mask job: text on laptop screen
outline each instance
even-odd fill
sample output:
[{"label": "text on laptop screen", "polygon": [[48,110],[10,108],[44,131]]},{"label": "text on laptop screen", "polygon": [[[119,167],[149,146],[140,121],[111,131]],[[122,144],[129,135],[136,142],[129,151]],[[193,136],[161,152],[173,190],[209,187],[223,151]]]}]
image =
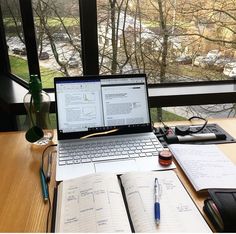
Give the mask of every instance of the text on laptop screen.
[{"label": "text on laptop screen", "polygon": [[117,128],[124,126],[134,127],[150,125],[150,119],[149,115],[146,85],[145,77],[117,78],[103,79],[98,76],[91,79],[67,79],[57,80],[56,85],[56,92],[58,120],[58,129],[60,133],[78,132],[82,132],[107,130]]}]

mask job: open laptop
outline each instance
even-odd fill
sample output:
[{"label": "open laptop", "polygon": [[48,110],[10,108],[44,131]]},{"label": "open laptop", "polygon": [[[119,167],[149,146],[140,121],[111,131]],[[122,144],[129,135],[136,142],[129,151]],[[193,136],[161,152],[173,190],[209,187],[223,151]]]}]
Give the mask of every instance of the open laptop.
[{"label": "open laptop", "polygon": [[58,145],[58,153],[56,171],[56,180],[59,181],[73,178],[95,172],[109,172],[122,173],[137,170],[157,170],[161,168],[158,162],[158,151],[163,150],[162,146],[152,131],[148,101],[146,74],[127,74],[125,75],[105,75],[74,77],[58,77],[54,79],[56,102],[57,123]]}]

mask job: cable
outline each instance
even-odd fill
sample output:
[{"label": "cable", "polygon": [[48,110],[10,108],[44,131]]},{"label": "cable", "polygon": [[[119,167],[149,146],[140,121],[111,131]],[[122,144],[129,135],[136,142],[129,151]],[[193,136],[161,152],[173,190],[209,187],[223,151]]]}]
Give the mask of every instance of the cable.
[{"label": "cable", "polygon": [[52,144],[48,146],[44,149],[44,150],[42,154],[41,164],[41,168],[43,169],[44,172],[44,162],[45,152],[46,152],[48,148],[57,146],[57,144]]},{"label": "cable", "polygon": [[187,120],[191,122],[192,119],[200,119],[205,121],[203,125],[197,130],[191,130],[190,126],[176,126],[175,129],[175,134],[178,135],[182,136],[189,135],[201,132],[206,126],[208,122],[205,118],[197,116],[193,116]]},{"label": "cable", "polygon": [[[49,207],[47,215],[46,226],[46,233],[49,233],[49,221],[51,209],[52,206],[50,196],[50,192],[48,198]],[[46,184],[47,186],[48,192],[49,190],[49,188],[48,183]]]},{"label": "cable", "polygon": [[[168,134],[170,130],[172,131],[170,127],[163,122],[161,118],[159,118],[159,123],[160,121],[163,126],[165,130],[166,131],[160,131],[160,127],[158,128],[159,130],[157,130],[156,126],[155,128],[153,123],[152,121],[152,126],[155,132],[156,137],[159,138],[164,137]],[[164,133],[159,133],[162,132]]]},{"label": "cable", "polygon": [[[182,136],[189,135],[201,132],[201,131],[207,126],[208,120],[202,117],[198,116],[192,116],[187,120],[191,122],[192,119],[200,119],[205,121],[203,125],[198,129],[196,130],[191,130],[190,126],[175,126],[174,129],[174,134]],[[159,120],[163,125],[164,129],[163,134],[156,134],[157,137],[164,137],[170,133],[173,134],[173,129],[171,128],[163,122],[161,118]],[[156,131],[156,128],[155,129]]]},{"label": "cable", "polygon": [[167,132],[170,128],[170,127],[163,122],[161,118],[159,118],[159,120],[163,125],[163,126]]},{"label": "cable", "polygon": [[[53,144],[48,146],[44,149],[44,150],[42,154],[41,165],[40,170],[42,170],[42,174],[46,183],[46,185],[48,193],[48,203],[49,207],[48,210],[46,224],[46,233],[50,232],[49,231],[49,221],[51,209],[52,205],[50,197],[49,186],[50,179],[49,181],[48,179],[45,175],[44,168],[44,159],[46,151],[51,147],[53,147],[57,146],[57,144]],[[49,153],[48,156],[49,158]],[[50,153],[52,153],[51,151]]]}]

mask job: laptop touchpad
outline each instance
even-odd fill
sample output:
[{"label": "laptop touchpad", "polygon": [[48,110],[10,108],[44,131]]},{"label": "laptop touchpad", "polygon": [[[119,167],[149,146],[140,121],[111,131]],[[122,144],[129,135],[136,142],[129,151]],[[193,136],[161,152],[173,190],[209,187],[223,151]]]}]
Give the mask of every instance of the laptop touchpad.
[{"label": "laptop touchpad", "polygon": [[112,172],[117,173],[117,174],[126,172],[131,171],[137,171],[138,169],[137,165],[135,160],[124,160],[120,161],[116,161],[112,162],[112,161],[107,162],[103,162],[95,163],[95,168],[96,172]]}]

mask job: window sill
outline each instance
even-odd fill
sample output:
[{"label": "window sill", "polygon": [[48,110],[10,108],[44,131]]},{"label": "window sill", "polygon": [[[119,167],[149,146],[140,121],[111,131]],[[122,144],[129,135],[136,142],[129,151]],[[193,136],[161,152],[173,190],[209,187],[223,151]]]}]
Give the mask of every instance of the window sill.
[{"label": "window sill", "polygon": [[200,105],[215,104],[232,103],[236,102],[236,82],[233,80],[226,80],[228,81],[208,82],[182,83],[174,84],[167,84],[149,85],[148,91],[149,95],[150,107],[164,107],[177,106]]}]

